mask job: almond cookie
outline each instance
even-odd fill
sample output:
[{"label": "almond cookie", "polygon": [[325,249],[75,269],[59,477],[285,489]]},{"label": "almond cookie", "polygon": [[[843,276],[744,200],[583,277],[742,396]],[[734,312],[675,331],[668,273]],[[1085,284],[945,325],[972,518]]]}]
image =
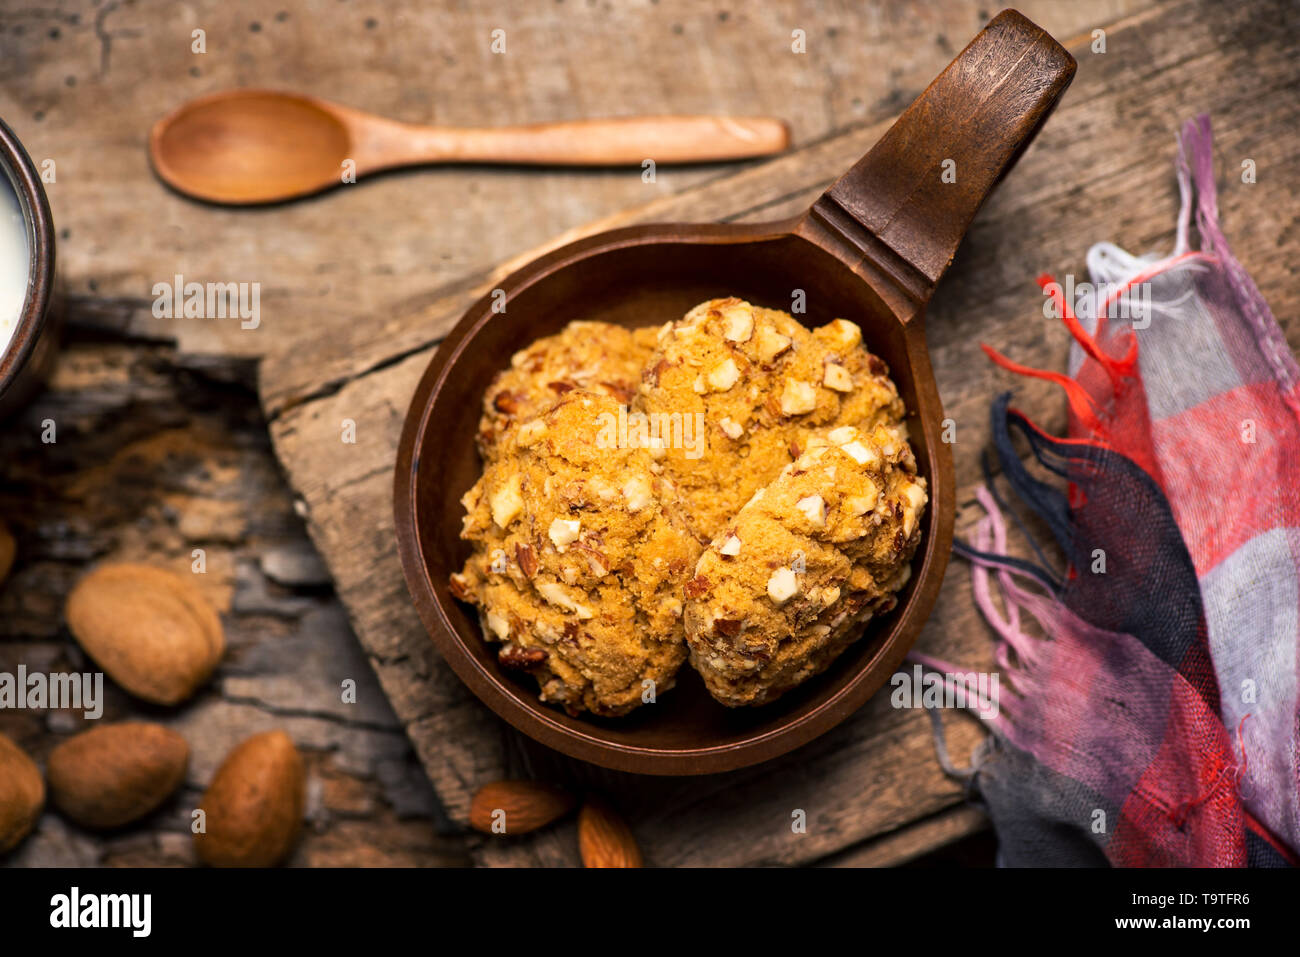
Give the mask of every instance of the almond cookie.
[{"label": "almond cookie", "polygon": [[[642,378],[635,408],[645,413],[665,445],[661,465],[680,490],[688,522],[701,541],[709,541],[756,491],[766,485],[803,450],[808,436],[815,430],[847,425],[869,429],[878,423],[897,424],[905,412],[885,363],[865,350],[857,325],[840,318],[811,332],[785,312],[756,307],[735,297],[706,301],[660,332],[659,345]],[[668,427],[682,423],[675,433]]]},{"label": "almond cookie", "polygon": [[538,417],[509,427],[500,442],[497,456],[462,500],[467,512],[462,535],[476,547],[461,574],[451,576],[453,593],[477,606],[487,640],[502,644],[497,657],[502,665],[530,672],[540,683],[542,700],[561,705],[572,714],[622,715],[670,688],[686,654],[682,624],[682,588],[702,550],[673,504],[675,493],[668,478],[654,474],[650,449],[619,446],[615,424],[627,411],[615,397],[575,389]]},{"label": "almond cookie", "polygon": [[895,594],[910,578],[910,562],[920,539],[920,520],[927,502],[926,480],[917,476],[915,460],[903,427],[880,425],[868,432],[844,426],[808,438],[806,450],[745,505],[717,536],[696,565],[694,577],[686,584],[685,622],[692,663],[715,699],[728,706],[765,704],[823,670],[861,634],[861,623],[895,606]]},{"label": "almond cookie", "polygon": [[541,338],[513,355],[510,367],[498,373],[485,393],[477,444],[485,462],[495,457],[498,441],[511,424],[529,420],[553,405],[563,394],[576,389],[612,396],[626,404],[632,401],[643,367],[655,347],[657,328],[632,330],[604,322],[574,321],[555,335]]}]

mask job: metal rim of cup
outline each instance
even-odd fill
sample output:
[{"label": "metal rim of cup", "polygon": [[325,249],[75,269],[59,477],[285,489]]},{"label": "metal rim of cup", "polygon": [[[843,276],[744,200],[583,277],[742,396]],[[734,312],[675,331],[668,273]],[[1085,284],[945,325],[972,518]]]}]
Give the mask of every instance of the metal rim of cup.
[{"label": "metal rim of cup", "polygon": [[53,283],[55,250],[52,217],[40,176],[25,148],[9,126],[0,119],[0,175],[7,176],[16,194],[24,217],[30,253],[28,286],[21,313],[7,348],[0,355],[0,398],[7,391],[29,359],[47,322]]}]

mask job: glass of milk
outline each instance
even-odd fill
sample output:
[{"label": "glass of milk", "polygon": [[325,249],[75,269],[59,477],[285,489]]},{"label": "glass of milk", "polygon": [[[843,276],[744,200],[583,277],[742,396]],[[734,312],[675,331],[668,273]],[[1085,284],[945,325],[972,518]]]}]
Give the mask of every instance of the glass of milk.
[{"label": "glass of milk", "polygon": [[0,418],[15,410],[36,390],[51,368],[57,345],[57,330],[50,310],[54,262],[54,230],[41,176],[12,130],[0,119]]},{"label": "glass of milk", "polygon": [[26,219],[14,185],[6,174],[0,177],[0,358],[6,353],[22,315],[28,292],[31,269],[31,253]]}]

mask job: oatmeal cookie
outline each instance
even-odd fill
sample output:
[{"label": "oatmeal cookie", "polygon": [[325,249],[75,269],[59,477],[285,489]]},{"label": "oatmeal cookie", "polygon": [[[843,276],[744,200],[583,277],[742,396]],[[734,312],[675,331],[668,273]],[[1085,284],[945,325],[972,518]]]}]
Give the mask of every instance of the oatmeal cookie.
[{"label": "oatmeal cookie", "polygon": [[928,500],[925,480],[916,475],[916,464],[903,427],[880,425],[869,431],[841,427],[808,437],[806,450],[734,515],[700,558],[686,587],[685,623],[691,661],[715,699],[728,706],[759,705],[772,700],[821,671],[860,635],[862,622],[895,606],[895,594],[910,578],[910,562],[920,539],[920,520]]},{"label": "oatmeal cookie", "polygon": [[655,347],[657,328],[631,330],[604,322],[574,321],[554,335],[539,339],[513,355],[510,367],[498,373],[485,393],[477,443],[485,462],[495,457],[499,440],[511,423],[526,421],[544,411],[570,390],[579,389],[615,397],[625,404],[632,402],[642,369]]},{"label": "oatmeal cookie", "polygon": [[452,592],[478,608],[486,639],[501,644],[498,656],[502,665],[530,672],[540,683],[542,700],[558,704],[574,714],[584,710],[607,716],[627,714],[649,696],[669,689],[686,655],[682,622],[682,588],[702,550],[676,508],[671,480],[652,471],[651,451],[611,443],[608,424],[619,416],[620,401],[612,396],[573,389],[538,417],[509,426],[499,442],[498,454],[462,501],[466,509],[462,537],[474,543],[474,552],[461,573],[451,577]]},{"label": "oatmeal cookie", "polygon": [[[766,485],[805,448],[808,435],[817,430],[846,425],[869,429],[879,423],[898,424],[905,413],[886,364],[863,348],[860,327],[840,318],[811,331],[784,312],[754,306],[735,297],[704,302],[659,332],[659,345],[644,371],[634,408],[646,414],[666,445],[661,463],[680,491],[688,522],[701,541],[709,541],[756,491]],[[690,442],[665,434],[672,422]]]}]

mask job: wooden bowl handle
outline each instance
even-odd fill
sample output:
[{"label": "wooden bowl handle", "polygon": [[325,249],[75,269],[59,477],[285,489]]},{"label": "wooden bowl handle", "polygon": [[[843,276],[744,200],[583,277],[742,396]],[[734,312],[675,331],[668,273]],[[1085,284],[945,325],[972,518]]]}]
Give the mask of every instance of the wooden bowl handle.
[{"label": "wooden bowl handle", "polygon": [[1008,171],[1051,112],[1076,71],[1076,60],[1046,32],[1015,10],[1004,10],[987,25],[902,115],[870,151],[814,204],[810,217],[851,243],[868,263],[894,281],[915,305],[923,305],[948,267],[972,219],[1001,176]]}]

